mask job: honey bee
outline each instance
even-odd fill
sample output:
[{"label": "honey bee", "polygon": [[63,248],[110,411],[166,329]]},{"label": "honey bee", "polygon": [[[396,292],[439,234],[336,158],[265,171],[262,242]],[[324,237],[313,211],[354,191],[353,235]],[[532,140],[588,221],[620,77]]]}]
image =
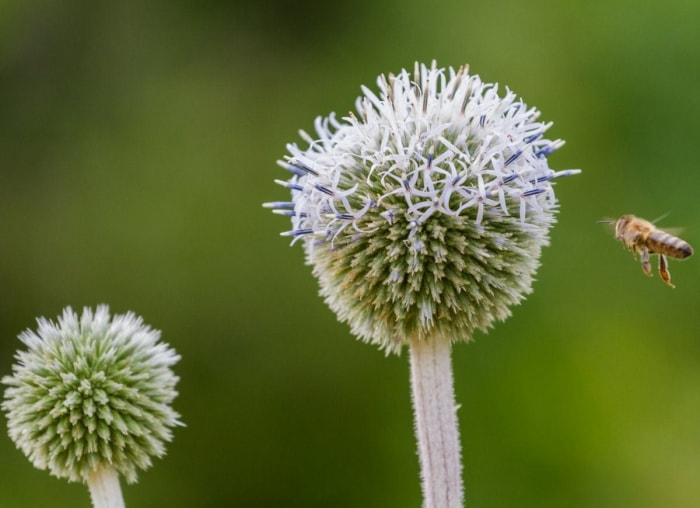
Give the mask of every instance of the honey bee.
[{"label": "honey bee", "polygon": [[687,242],[657,228],[650,222],[630,214],[621,217],[616,221],[598,221],[601,222],[615,224],[615,238],[623,243],[624,247],[630,250],[635,260],[637,253],[641,254],[642,271],[648,276],[652,276],[649,258],[650,254],[659,254],[659,274],[662,280],[670,287],[676,287],[672,284],[666,256],[678,259],[688,258],[693,255],[693,249]]}]

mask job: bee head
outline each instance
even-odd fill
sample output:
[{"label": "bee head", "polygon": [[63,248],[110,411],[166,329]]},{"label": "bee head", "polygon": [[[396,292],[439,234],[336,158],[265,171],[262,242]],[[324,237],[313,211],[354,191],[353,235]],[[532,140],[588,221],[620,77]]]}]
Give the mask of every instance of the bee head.
[{"label": "bee head", "polygon": [[620,217],[615,223],[616,239],[622,239],[624,231],[630,222],[634,219],[633,215],[628,214]]},{"label": "bee head", "polygon": [[615,233],[616,239],[621,239],[625,228],[635,217],[632,215],[629,214],[621,216],[618,220],[613,220],[609,219],[596,221],[597,223],[610,224],[615,226]]}]

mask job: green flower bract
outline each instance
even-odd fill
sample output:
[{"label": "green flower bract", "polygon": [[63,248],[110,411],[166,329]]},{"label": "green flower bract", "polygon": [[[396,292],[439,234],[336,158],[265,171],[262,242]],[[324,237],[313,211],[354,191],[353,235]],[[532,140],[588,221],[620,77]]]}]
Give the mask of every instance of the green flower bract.
[{"label": "green flower bract", "polygon": [[110,317],[108,306],[98,306],[95,312],[86,308],[80,318],[70,308],[66,308],[56,324],[40,317],[37,331],[24,331],[19,338],[28,348],[17,353],[12,375],[1,380],[7,386],[2,407],[7,413],[9,436],[37,468],[49,470],[53,475],[75,481],[83,481],[100,465],[110,465],[131,483],[137,479],[137,470],[150,467],[152,457],[164,456],[166,442],[172,439],[171,427],[180,424],[178,414],[169,406],[177,394],[175,387],[178,379],[170,369],[180,358],[168,345],[159,342],[160,332],[152,329],[132,313]]}]

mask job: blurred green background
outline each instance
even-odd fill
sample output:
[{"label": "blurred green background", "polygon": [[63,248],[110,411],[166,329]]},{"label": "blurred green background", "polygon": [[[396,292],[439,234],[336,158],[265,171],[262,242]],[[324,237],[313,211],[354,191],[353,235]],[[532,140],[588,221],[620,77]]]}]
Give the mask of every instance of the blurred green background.
[{"label": "blurred green background", "polygon": [[[287,197],[272,179],[287,177],[275,164],[300,129],[311,130],[315,115],[352,110],[361,83],[373,86],[377,75],[435,59],[443,66],[467,63],[485,80],[508,86],[555,123],[548,137],[567,139],[567,146],[550,157],[551,168],[583,168],[584,174],[558,183],[561,211],[532,296],[491,332],[453,350],[468,507],[700,507],[700,260],[670,263],[676,290],[646,277],[598,219],[632,213],[651,219],[670,212],[660,225],[682,227],[689,243],[700,245],[698,142],[700,135],[700,3],[684,0],[655,3],[626,0],[553,2],[384,1],[330,2],[180,0],[143,2],[33,1],[0,2],[0,375],[9,374],[20,331],[35,327],[35,316],[55,318],[66,304],[78,309],[104,302],[117,314],[133,309],[184,357],[175,369],[181,378],[176,406],[188,427],[178,429],[165,457],[123,490],[128,507],[420,507],[421,501],[409,395],[407,357],[390,357],[354,339],[322,303],[300,248],[277,236],[289,223],[261,208],[261,203]],[[7,437],[0,438],[0,507],[90,506],[87,489],[37,471]]]}]

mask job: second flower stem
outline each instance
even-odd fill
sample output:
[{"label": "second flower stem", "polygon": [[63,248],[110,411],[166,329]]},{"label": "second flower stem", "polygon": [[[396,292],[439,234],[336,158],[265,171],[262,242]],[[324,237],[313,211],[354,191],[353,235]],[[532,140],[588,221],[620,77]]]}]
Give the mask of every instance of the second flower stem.
[{"label": "second flower stem", "polygon": [[423,508],[459,508],[463,507],[464,497],[462,479],[461,452],[453,384],[450,342],[446,339],[434,337],[427,340],[412,340],[410,347],[411,383],[412,397],[424,500]]},{"label": "second flower stem", "polygon": [[111,466],[98,466],[98,468],[90,474],[87,482],[91,495],[94,508],[123,508],[125,507],[121,491],[117,472]]}]

